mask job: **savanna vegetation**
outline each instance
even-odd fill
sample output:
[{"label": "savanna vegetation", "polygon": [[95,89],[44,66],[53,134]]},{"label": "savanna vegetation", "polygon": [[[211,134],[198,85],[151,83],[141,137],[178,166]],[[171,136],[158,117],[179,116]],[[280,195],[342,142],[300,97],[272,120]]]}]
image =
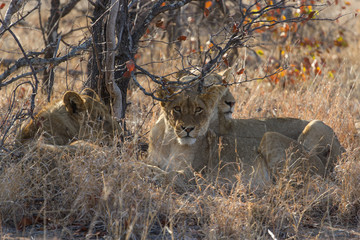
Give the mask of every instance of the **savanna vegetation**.
[{"label": "savanna vegetation", "polygon": [[[80,0],[58,1],[0,1],[0,233],[2,239],[85,239],[356,239],[360,237],[360,149],[359,144],[360,116],[359,41],[360,27],[357,16],[360,5],[359,1],[316,1],[306,0],[284,1],[250,0],[176,1]],[[333,128],[346,152],[341,155],[333,172],[325,178],[318,176],[307,177],[287,171],[280,172],[274,184],[255,192],[240,180],[230,188],[225,188],[216,182],[204,182],[202,174],[194,173],[195,182],[202,182],[180,190],[169,181],[164,180],[159,172],[144,166],[150,163],[147,157],[148,135],[158,118],[160,109],[155,90],[178,84],[176,76],[196,70],[201,73],[199,81],[209,73],[230,69],[231,78],[225,83],[234,95],[236,102],[233,118],[270,117],[291,117],[309,120],[318,119]],[[104,143],[103,139],[95,139],[91,145],[79,144],[73,148],[48,146],[43,135],[24,145],[19,145],[16,139],[21,127],[29,121],[46,105],[61,98],[69,90],[78,92],[87,87],[92,88],[99,96],[121,127],[122,133],[114,133],[111,144]]]}]

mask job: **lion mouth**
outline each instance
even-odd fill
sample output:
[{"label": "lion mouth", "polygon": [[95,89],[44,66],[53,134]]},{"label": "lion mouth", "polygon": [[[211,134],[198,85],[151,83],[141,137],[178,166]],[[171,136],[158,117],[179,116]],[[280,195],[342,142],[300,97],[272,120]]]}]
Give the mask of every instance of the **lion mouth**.
[{"label": "lion mouth", "polygon": [[196,138],[195,138],[188,136],[184,136],[186,137],[178,138],[178,140],[179,144],[184,145],[191,145],[195,143],[196,142]]},{"label": "lion mouth", "polygon": [[232,116],[233,112],[231,111],[226,112],[224,114],[225,118],[229,119],[233,117]]}]

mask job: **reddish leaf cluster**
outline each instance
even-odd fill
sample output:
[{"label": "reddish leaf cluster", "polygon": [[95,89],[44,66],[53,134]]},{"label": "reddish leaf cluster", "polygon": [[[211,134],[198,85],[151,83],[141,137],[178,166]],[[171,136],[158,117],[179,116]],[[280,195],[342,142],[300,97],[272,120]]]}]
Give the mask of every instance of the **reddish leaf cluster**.
[{"label": "reddish leaf cluster", "polygon": [[204,16],[207,17],[209,16],[210,12],[210,8],[212,5],[212,1],[206,1],[204,7]]},{"label": "reddish leaf cluster", "polygon": [[131,72],[135,70],[135,64],[133,60],[129,60],[126,62],[126,66],[127,70],[123,75],[125,77],[129,77],[131,76]]}]

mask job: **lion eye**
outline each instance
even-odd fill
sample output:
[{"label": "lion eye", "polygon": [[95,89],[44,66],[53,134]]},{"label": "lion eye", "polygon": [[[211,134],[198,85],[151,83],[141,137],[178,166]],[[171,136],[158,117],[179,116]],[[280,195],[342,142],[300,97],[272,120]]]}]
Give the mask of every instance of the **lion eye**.
[{"label": "lion eye", "polygon": [[175,106],[174,109],[174,111],[180,113],[181,111],[181,107],[179,106]]},{"label": "lion eye", "polygon": [[198,107],[195,109],[195,113],[199,113],[203,111],[204,110],[200,107]]}]

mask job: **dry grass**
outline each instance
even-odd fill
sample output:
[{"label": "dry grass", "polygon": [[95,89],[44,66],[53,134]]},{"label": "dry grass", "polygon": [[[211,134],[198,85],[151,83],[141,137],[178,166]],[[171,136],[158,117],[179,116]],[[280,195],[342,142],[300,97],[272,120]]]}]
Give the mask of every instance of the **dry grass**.
[{"label": "dry grass", "polygon": [[[322,120],[334,129],[347,152],[341,158],[329,180],[314,176],[310,178],[284,172],[277,178],[277,183],[260,192],[252,192],[240,182],[230,190],[226,190],[214,183],[200,184],[184,192],[180,192],[171,185],[158,181],[158,174],[143,166],[141,162],[147,162],[146,154],[138,151],[138,141],[146,141],[147,134],[157,119],[159,108],[157,104],[136,89],[129,91],[131,104],[128,109],[128,127],[134,136],[118,147],[79,148],[75,151],[46,149],[36,143],[21,156],[16,149],[11,153],[1,152],[0,175],[0,232],[3,238],[18,236],[34,236],[38,238],[62,237],[66,239],[109,236],[116,239],[270,239],[272,233],[279,239],[321,239],[360,238],[360,159],[359,136],[354,124],[360,120],[360,96],[358,56],[360,52],[359,44],[355,41],[347,48],[333,51],[326,56],[328,60],[327,69],[338,69],[334,77],[324,75],[311,77],[308,81],[284,88],[270,85],[266,81],[231,86],[237,101],[235,118],[282,116]],[[59,70],[59,78],[76,83],[72,85],[58,81],[54,97],[58,97],[69,88],[78,88],[83,82]],[[14,85],[1,90],[1,116],[5,116]],[[18,99],[14,108],[20,108],[27,104],[29,90],[25,88],[23,97]],[[69,69],[79,69],[83,63],[78,58],[68,63]],[[15,125],[7,142],[10,150],[14,134],[19,125]],[[46,103],[44,98],[38,95],[37,110]],[[1,50],[9,47],[1,44]],[[9,53],[6,57],[17,57]]]}]

